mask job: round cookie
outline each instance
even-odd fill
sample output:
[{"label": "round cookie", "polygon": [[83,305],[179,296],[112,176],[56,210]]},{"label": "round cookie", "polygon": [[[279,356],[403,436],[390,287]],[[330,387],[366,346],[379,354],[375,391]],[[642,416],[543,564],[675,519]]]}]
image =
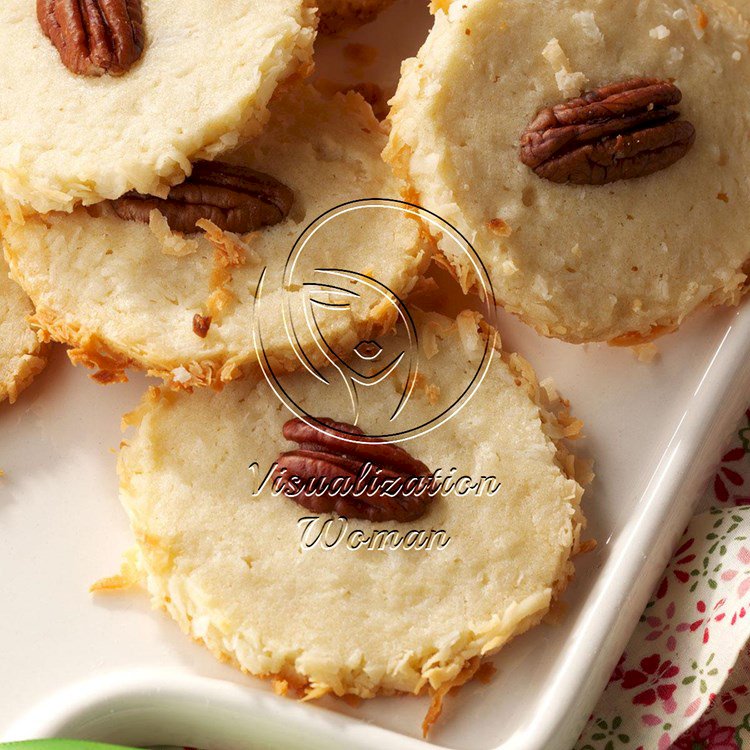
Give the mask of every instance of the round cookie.
[{"label": "round cookie", "polygon": [[[202,642],[217,656],[254,675],[277,677],[317,698],[326,693],[371,697],[378,693],[447,689],[484,657],[540,621],[574,572],[570,558],[579,548],[581,486],[572,478],[574,459],[561,445],[561,437],[576,434],[580,425],[538,385],[531,367],[520,356],[495,353],[479,391],[450,420],[399,445],[434,472],[498,480],[500,491],[493,494],[494,481],[461,495],[445,483],[422,517],[408,522],[347,519],[344,534],[336,544],[336,526],[327,546],[314,540],[321,527],[304,536],[306,519],[321,523],[339,516],[315,514],[260,482],[280,453],[296,447],[282,437],[282,427],[291,416],[262,380],[245,380],[219,392],[203,390],[190,394],[153,388],[141,407],[125,421],[138,427],[137,436],[127,439],[120,456],[121,499],[129,514],[137,545],[129,574],[145,582],[155,607],[163,607],[187,634]],[[415,311],[414,320],[420,336],[420,370],[413,395],[397,420],[423,422],[453,403],[456,384],[475,371],[485,343],[478,314],[462,312],[456,320]],[[347,421],[348,407],[302,370],[282,378],[283,386],[309,414]],[[397,370],[377,389],[364,389],[361,428],[370,436],[379,430],[384,405],[401,385]],[[443,530],[444,536],[432,538],[432,548],[381,543],[374,533],[387,529],[403,539],[411,532]],[[387,339],[408,349],[405,332]]]},{"label": "round cookie", "polygon": [[[184,386],[217,384],[236,378],[256,363],[252,328],[257,324],[263,334],[264,351],[273,361],[296,361],[284,327],[284,303],[299,317],[308,301],[307,288],[282,284],[284,265],[300,233],[317,217],[337,205],[355,199],[398,196],[401,187],[379,155],[387,139],[367,103],[356,93],[327,98],[304,84],[277,98],[270,122],[258,138],[224,160],[268,173],[294,190],[294,203],[285,221],[244,236],[218,231],[185,235],[170,231],[159,213],[147,225],[121,219],[106,206],[95,211],[80,207],[71,214],[53,214],[3,226],[6,254],[14,275],[35,303],[39,322],[52,338],[73,346],[72,359],[100,368],[104,380],[121,379],[124,368],[139,367]],[[297,263],[295,277],[304,282],[330,280],[314,271],[319,267],[345,269],[372,276],[399,296],[409,291],[429,258],[417,222],[391,211],[354,212],[337,217],[317,231]],[[362,293],[348,314],[323,309],[317,314],[327,336],[346,345],[390,325],[396,313],[373,290],[360,286]],[[195,315],[213,319],[203,338],[194,331]],[[257,285],[265,267],[261,313],[254,315]]]},{"label": "round cookie", "polygon": [[278,84],[308,66],[314,37],[315,9],[304,0],[226,0],[211,14],[199,0],[143,0],[145,44],[141,58],[124,75],[95,77],[73,74],[61,61],[59,54],[40,26],[34,1],[9,0],[0,6],[0,46],[4,50],[0,63],[0,200],[12,214],[72,209],[76,204],[115,198],[131,189],[153,194],[180,180],[190,169],[190,161],[214,157],[236,146],[240,136],[256,134],[267,119],[267,105]]},{"label": "round cookie", "polygon": [[17,284],[10,279],[6,264],[0,258],[0,402],[7,399],[12,403],[16,400],[21,391],[29,385],[33,379],[46,365],[46,349],[30,326],[29,319],[34,311],[30,301]]},{"label": "round cookie", "polygon": [[373,20],[380,12],[391,4],[394,0],[317,0],[320,16],[319,31],[324,34],[330,34],[368,23]]},{"label": "round cookie", "polygon": [[[499,302],[544,334],[573,342],[607,340],[630,345],[676,328],[689,313],[704,304],[737,304],[746,275],[743,266],[750,257],[750,183],[745,179],[750,162],[750,62],[748,25],[723,0],[711,0],[697,6],[677,0],[610,1],[466,0],[437,12],[433,29],[417,57],[406,62],[391,112],[392,132],[385,156],[414,189],[415,200],[460,228],[474,244],[490,272]],[[673,80],[683,94],[676,108],[696,129],[695,143],[682,159],[657,173],[602,185],[556,183],[542,178],[520,161],[520,139],[539,111],[603,86],[637,77]],[[467,287],[472,283],[470,270],[446,251],[460,281]]]}]

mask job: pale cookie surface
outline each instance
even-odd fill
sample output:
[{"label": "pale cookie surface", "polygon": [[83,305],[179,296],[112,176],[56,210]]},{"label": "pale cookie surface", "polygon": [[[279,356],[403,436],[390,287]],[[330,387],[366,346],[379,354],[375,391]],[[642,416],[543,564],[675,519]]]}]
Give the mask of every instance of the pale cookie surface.
[{"label": "pale cookie surface", "polygon": [[376,17],[379,12],[391,4],[394,0],[318,0],[320,19],[319,29],[321,33],[334,33],[370,22]]},{"label": "pale cookie surface", "polygon": [[75,75],[63,65],[55,48],[40,28],[34,0],[8,0],[0,5],[0,88],[0,199],[11,212],[70,210],[78,202],[89,204],[105,198],[115,198],[132,188],[151,194],[189,173],[191,159],[210,158],[237,145],[240,135],[257,133],[267,117],[266,106],[278,83],[308,65],[314,36],[315,10],[302,0],[222,0],[211,13],[200,0],[143,0],[146,45],[140,60],[125,75],[94,77]]},{"label": "pale cookie surface", "polygon": [[[113,373],[134,365],[185,386],[213,384],[234,379],[256,363],[253,334],[256,322],[263,336],[264,351],[273,361],[288,361],[289,370],[297,366],[284,327],[285,304],[299,322],[310,299],[306,282],[335,283],[340,279],[315,272],[315,268],[344,269],[374,277],[397,295],[408,292],[428,258],[417,222],[391,211],[352,211],[326,224],[314,234],[295,266],[293,282],[282,288],[284,266],[300,233],[321,214],[348,200],[376,197],[399,197],[400,185],[379,155],[387,139],[369,107],[357,93],[326,98],[305,84],[276,99],[269,124],[258,138],[224,160],[243,164],[275,177],[293,190],[296,200],[286,221],[242,237],[223,233],[181,235],[169,231],[161,214],[153,214],[150,225],[123,220],[104,209],[102,216],[92,216],[90,210],[78,208],[71,214],[51,214],[4,227],[5,250],[14,275],[36,304],[38,322],[53,338],[76,347],[73,358]],[[353,300],[349,312],[317,308],[316,318],[331,341],[355,343],[373,330],[389,325],[395,313],[369,287],[358,285],[361,295]],[[213,318],[206,337],[201,339],[192,329],[195,314]],[[260,312],[255,314],[257,285],[266,268]]]},{"label": "pale cookie surface", "polygon": [[33,313],[33,305],[18,285],[9,278],[7,265],[0,258],[0,402],[8,399],[12,404],[21,392],[44,367],[46,363],[46,348],[40,343],[28,320]]},{"label": "pale cookie surface", "polygon": [[[678,326],[684,317],[701,304],[737,303],[745,276],[742,267],[750,256],[750,182],[746,179],[750,160],[750,56],[747,24],[721,0],[695,4],[678,0],[570,0],[497,2],[493,0],[455,1],[436,13],[434,28],[416,58],[406,61],[391,115],[393,127],[386,157],[409,180],[416,194],[415,200],[457,226],[472,241],[489,269],[499,302],[544,334],[575,342],[617,339],[636,341]],[[653,175],[600,186],[557,184],[540,178],[519,160],[519,139],[538,111],[605,84],[641,76],[673,80],[683,93],[677,108],[698,133],[691,151],[677,163]],[[449,257],[462,284],[472,284],[471,271],[458,259]]]},{"label": "pale cookie surface", "polygon": [[[470,660],[496,651],[511,638],[538,623],[574,572],[570,558],[579,547],[581,486],[571,477],[574,458],[558,445],[561,436],[575,434],[579,427],[537,383],[530,366],[522,358],[495,353],[482,386],[458,414],[437,428],[400,445],[434,471],[470,476],[473,482],[492,475],[503,484],[498,493],[439,493],[423,517],[408,523],[349,520],[343,539],[327,548],[303,537],[300,519],[315,515],[286,497],[272,495],[267,485],[254,497],[258,482],[247,468],[257,461],[261,478],[282,452],[297,447],[282,438],[282,426],[291,416],[263,381],[246,380],[218,393],[204,390],[190,394],[153,390],[128,421],[139,429],[125,444],[120,457],[121,498],[129,514],[137,543],[135,565],[156,606],[165,608],[186,633],[203,642],[214,654],[257,676],[275,676],[307,689],[312,698],[329,692],[370,697],[379,692],[412,691],[450,685]],[[420,368],[414,393],[397,419],[421,423],[451,406],[459,383],[475,370],[484,346],[474,313],[462,313],[457,320],[418,313],[415,318],[420,337]],[[329,394],[306,372],[282,377],[283,386],[309,414],[350,421],[345,403]],[[370,539],[376,530],[391,530],[402,536],[421,530],[443,530],[450,539],[440,548],[370,548],[351,539]],[[377,389],[365,389],[361,428],[373,435],[372,414],[381,416],[403,383],[398,369]],[[385,338],[406,348],[405,333]]]}]

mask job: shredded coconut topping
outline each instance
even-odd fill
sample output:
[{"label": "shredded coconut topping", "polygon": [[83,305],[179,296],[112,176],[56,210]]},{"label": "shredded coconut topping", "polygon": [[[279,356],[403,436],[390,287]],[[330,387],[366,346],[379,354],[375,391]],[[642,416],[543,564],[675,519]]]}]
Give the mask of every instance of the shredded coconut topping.
[{"label": "shredded coconut topping", "polygon": [[667,27],[663,25],[659,25],[649,31],[649,36],[654,39],[662,40],[666,38],[670,35],[670,31]]},{"label": "shredded coconut topping", "polygon": [[570,98],[580,93],[585,87],[588,82],[588,78],[581,72],[570,72],[570,63],[557,38],[551,38],[542,52],[542,56],[548,61],[555,71],[555,78],[559,91],[566,97]]},{"label": "shredded coconut topping", "polygon": [[173,378],[175,382],[182,384],[189,382],[191,378],[190,374],[185,367],[179,366],[172,371]]}]

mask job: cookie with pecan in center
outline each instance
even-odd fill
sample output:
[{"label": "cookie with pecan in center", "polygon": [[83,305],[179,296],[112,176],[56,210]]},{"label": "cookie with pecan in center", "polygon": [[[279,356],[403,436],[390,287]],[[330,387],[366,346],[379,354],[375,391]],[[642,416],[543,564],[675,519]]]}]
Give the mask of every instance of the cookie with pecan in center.
[{"label": "cookie with pecan in center", "polygon": [[[356,93],[327,97],[303,83],[275,99],[267,128],[252,141],[218,161],[195,163],[189,179],[156,196],[134,191],[91,208],[78,207],[70,214],[58,213],[14,223],[0,217],[7,256],[15,278],[34,301],[40,326],[55,340],[72,346],[71,359],[98,369],[95,378],[106,383],[124,379],[127,367],[144,369],[180,387],[219,386],[258,368],[255,337],[258,328],[266,355],[290,369],[300,365],[285,327],[292,318],[303,346],[312,341],[311,327],[318,327],[334,347],[390,325],[396,313],[371,278],[397,297],[409,291],[426,263],[430,246],[416,221],[393,210],[346,211],[316,227],[303,247],[295,244],[302,233],[323,214],[348,201],[374,197],[398,198],[402,186],[379,156],[387,137],[366,102]],[[334,269],[361,275],[362,281],[343,280]],[[302,251],[293,266],[286,264],[296,246]],[[352,294],[336,291],[344,283]]]},{"label": "cookie with pecan in center", "polygon": [[[723,0],[695,4],[672,0],[634,2],[577,0],[496,2],[492,0],[455,1],[436,11],[434,27],[417,57],[406,62],[391,112],[392,129],[386,157],[411,184],[418,202],[446,218],[472,240],[490,273],[499,302],[544,335],[578,343],[598,340],[632,345],[677,328],[688,314],[706,304],[737,304],[744,290],[746,261],[750,258],[750,183],[745,179],[750,165],[750,56],[747,50],[750,26]],[[468,287],[474,282],[472,269],[444,248],[459,280]]]},{"label": "cookie with pecan in center", "polygon": [[[312,698],[327,694],[368,698],[383,693],[431,693],[435,700],[425,728],[436,718],[443,693],[476,673],[480,660],[539,622],[570,579],[584,521],[580,506],[582,492],[564,436],[575,437],[580,427],[554,393],[539,386],[531,366],[517,355],[494,351],[479,388],[457,411],[451,408],[486,355],[489,331],[476,313],[465,311],[453,319],[412,309],[419,349],[404,328],[378,340],[387,356],[402,350],[415,355],[413,390],[395,419],[386,418],[404,387],[406,367],[395,367],[379,384],[359,389],[358,425],[352,423],[351,406],[333,368],[321,371],[328,384],[304,370],[278,379],[302,416],[294,419],[263,379],[242,381],[217,393],[204,390],[190,394],[153,391],[128,421],[138,432],[128,438],[120,459],[121,498],[129,514],[137,545],[137,577],[145,583],[153,602],[216,655],[254,675],[275,677],[281,692],[295,686]],[[383,433],[428,424],[435,429],[416,430],[401,443]],[[380,371],[385,362],[355,363],[353,367]],[[416,482],[427,472],[435,485]],[[442,422],[434,419],[447,411],[453,415]]]},{"label": "cookie with pecan in center", "polygon": [[0,5],[0,90],[0,205],[15,216],[37,212],[70,211],[77,205],[115,198],[132,189],[144,193],[162,193],[186,176],[192,161],[215,158],[259,131],[268,119],[268,104],[278,84],[309,71],[317,12],[307,0],[227,0],[210,13],[202,0],[8,0]]}]

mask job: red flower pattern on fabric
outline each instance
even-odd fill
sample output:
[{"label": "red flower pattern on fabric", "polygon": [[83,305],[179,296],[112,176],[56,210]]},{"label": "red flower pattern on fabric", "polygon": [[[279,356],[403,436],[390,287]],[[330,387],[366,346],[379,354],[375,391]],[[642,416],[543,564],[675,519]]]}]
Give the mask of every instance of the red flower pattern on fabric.
[{"label": "red flower pattern on fabric", "polygon": [[613,671],[609,679],[608,684],[614,684],[620,682],[623,678],[625,673],[624,666],[626,660],[627,654],[623,653]]},{"label": "red flower pattern on fabric", "polygon": [[745,685],[740,685],[721,694],[718,699],[718,702],[723,710],[728,714],[732,715],[736,713],[738,709],[737,697],[741,698],[748,695],[750,689]]},{"label": "red flower pattern on fabric", "polygon": [[708,612],[708,605],[702,600],[696,601],[696,609],[701,617],[689,623],[685,623],[684,626],[678,626],[678,630],[685,629],[685,625],[692,633],[698,630],[705,624],[702,635],[702,643],[708,643],[710,636],[709,626],[712,621],[719,622],[726,617],[726,613],[722,611],[727,600],[724,596],[716,602],[711,612]]},{"label": "red flower pattern on fabric", "polygon": [[672,750],[740,750],[735,739],[735,728],[731,726],[720,726],[716,719],[710,718],[693,726],[690,730],[679,737],[672,746]]},{"label": "red flower pattern on fabric", "polygon": [[676,648],[676,637],[671,631],[680,629],[680,626],[673,622],[676,610],[675,601],[668,604],[663,617],[656,615],[645,616],[643,619],[652,629],[645,637],[646,641],[664,640],[666,647],[669,652],[674,652]]},{"label": "red flower pattern on fabric", "polygon": [[672,576],[678,583],[683,584],[687,583],[690,579],[690,569],[683,570],[681,566],[688,566],[696,559],[696,555],[690,551],[695,542],[695,538],[690,538],[683,542],[675,552],[671,563],[667,570],[666,574],[657,587],[655,592],[653,601],[649,603],[649,607],[659,600],[665,597],[669,589],[669,583]]},{"label": "red flower pattern on fabric", "polygon": [[639,669],[625,670],[622,681],[622,688],[628,690],[637,687],[645,686],[647,688],[635,695],[632,699],[633,704],[638,705],[651,706],[658,701],[662,702],[666,711],[670,712],[674,710],[672,696],[677,687],[676,683],[670,681],[680,672],[679,667],[668,660],[661,661],[659,654],[654,654],[641,660]]},{"label": "red flower pattern on fabric", "polygon": [[743,447],[738,447],[732,449],[722,457],[722,465],[716,474],[714,480],[714,494],[717,500],[722,503],[726,503],[729,499],[731,494],[731,487],[742,487],[744,484],[744,478],[742,474],[733,468],[726,467],[724,464],[737,462],[742,460],[745,455],[745,451]]},{"label": "red flower pattern on fabric", "polygon": [[[750,506],[750,412],[749,408],[732,447],[725,453],[705,497],[710,510],[693,518],[641,618],[636,633],[611,675],[610,682],[579,743],[578,750],[750,750],[750,608],[750,515],[743,506]],[[616,734],[600,729],[613,724],[613,716],[619,724]],[[736,660],[736,649],[745,643],[743,655]]]}]

